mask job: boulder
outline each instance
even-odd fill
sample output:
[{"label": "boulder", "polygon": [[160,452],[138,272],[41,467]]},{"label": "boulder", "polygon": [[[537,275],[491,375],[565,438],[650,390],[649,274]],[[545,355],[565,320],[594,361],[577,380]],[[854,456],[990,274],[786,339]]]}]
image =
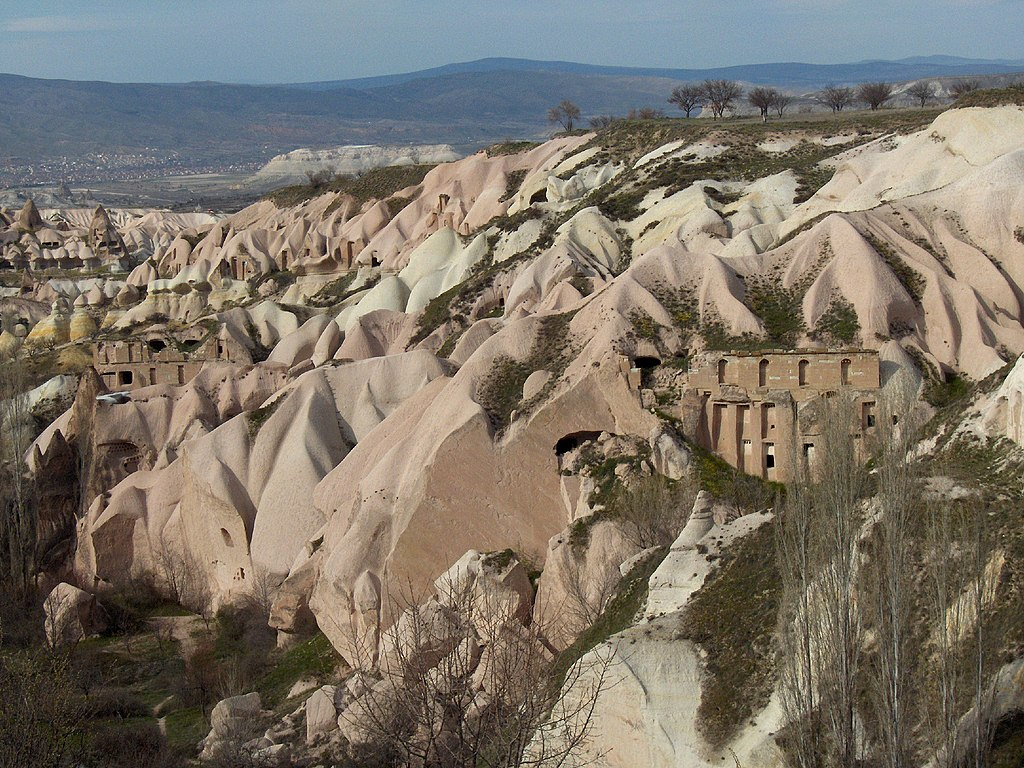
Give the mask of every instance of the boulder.
[{"label": "boulder", "polygon": [[54,588],[44,602],[45,623],[45,633],[48,644],[55,647],[75,644],[97,630],[96,618],[96,600],[94,596],[70,584],[62,582]]},{"label": "boulder", "polygon": [[338,713],[335,706],[335,700],[338,690],[336,686],[326,685],[314,692],[306,701],[306,742],[311,743],[320,735],[336,730],[338,726]]},{"label": "boulder", "polygon": [[243,695],[231,697],[220,701],[213,709],[210,717],[211,729],[203,744],[201,759],[212,759],[220,757],[231,746],[248,740],[258,729],[259,718],[262,713],[260,695],[254,692]]},{"label": "boulder", "polygon": [[649,438],[651,449],[651,458],[656,472],[677,481],[690,473],[692,459],[691,453],[684,443],[662,425],[658,425],[652,431]]}]

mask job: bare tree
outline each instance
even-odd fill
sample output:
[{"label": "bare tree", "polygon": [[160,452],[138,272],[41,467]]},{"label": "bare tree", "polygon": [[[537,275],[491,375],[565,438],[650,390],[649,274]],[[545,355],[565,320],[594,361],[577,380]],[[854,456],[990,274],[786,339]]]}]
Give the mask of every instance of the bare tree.
[{"label": "bare tree", "polygon": [[256,566],[253,570],[253,574],[249,582],[249,589],[243,598],[244,605],[265,621],[269,620],[274,600],[281,583],[281,579],[276,577],[267,568]]},{"label": "bare tree", "polygon": [[548,121],[553,124],[561,125],[564,130],[568,132],[572,132],[575,122],[581,117],[581,111],[579,107],[567,98],[548,111]]},{"label": "bare tree", "polygon": [[851,88],[832,85],[828,85],[817,94],[817,100],[831,109],[833,113],[843,112],[841,111],[854,101],[854,93]]},{"label": "bare tree", "polygon": [[814,547],[814,514],[812,493],[802,468],[798,468],[796,479],[789,487],[785,500],[776,504],[779,513],[776,517],[777,549],[783,588],[783,598],[779,617],[780,649],[779,666],[781,702],[788,722],[792,724],[792,751],[798,768],[817,768],[821,759],[816,721],[818,704],[815,684],[818,661],[812,630],[812,585],[817,568]]},{"label": "bare tree", "polygon": [[167,541],[163,532],[161,532],[158,546],[154,549],[153,554],[158,578],[166,590],[169,598],[179,605],[202,617],[208,625],[212,615],[212,591],[206,575],[189,548],[184,544],[177,546]]},{"label": "bare tree", "polygon": [[616,120],[615,115],[600,115],[590,118],[588,122],[590,127],[597,130],[605,129],[613,124]]},{"label": "bare tree", "polygon": [[878,488],[876,495],[878,518],[874,526],[875,544],[870,592],[876,601],[876,632],[878,639],[877,663],[871,667],[873,696],[880,730],[882,756],[888,768],[902,768],[911,762],[911,730],[917,716],[910,709],[915,698],[911,692],[912,681],[908,672],[910,650],[912,577],[914,569],[911,533],[913,520],[913,486],[912,469],[907,457],[916,431],[910,419],[904,419],[898,431],[892,428],[895,410],[891,398],[882,401],[878,432],[877,474]]},{"label": "bare tree", "polygon": [[685,118],[690,118],[693,110],[701,106],[704,96],[704,92],[703,87],[695,83],[688,83],[683,85],[677,86],[673,89],[667,102],[676,106],[685,113]]},{"label": "bare tree", "polygon": [[652,107],[632,108],[627,116],[627,119],[634,120],[649,120],[658,119],[664,117],[664,111]]},{"label": "bare tree", "polygon": [[957,99],[980,88],[980,84],[978,80],[972,79],[966,80],[959,80],[953,83],[950,88],[950,93],[953,98]]},{"label": "bare tree", "polygon": [[750,104],[759,110],[763,122],[767,123],[769,110],[771,110],[780,94],[775,88],[757,87],[748,92],[747,97]]},{"label": "bare tree", "polygon": [[367,754],[390,755],[397,764],[428,766],[493,766],[497,768],[525,765],[561,766],[571,760],[590,741],[597,695],[606,684],[608,664],[575,664],[566,672],[564,684],[554,673],[551,654],[537,621],[527,625],[508,613],[508,607],[471,588],[448,582],[440,594],[421,604],[412,603],[384,637],[381,670],[384,678],[343,712],[354,758]]},{"label": "bare tree", "polygon": [[925,559],[928,582],[927,599],[931,623],[933,627],[934,662],[930,676],[929,717],[933,742],[936,746],[935,761],[937,768],[956,768],[959,761],[958,736],[960,717],[965,708],[965,700],[962,694],[965,678],[958,649],[968,627],[965,601],[961,598],[968,592],[969,576],[965,563],[964,543],[969,541],[967,517],[976,506],[969,499],[955,505],[948,501],[934,501],[928,504],[926,512]]},{"label": "bare tree", "polygon": [[697,495],[697,489],[694,483],[686,478],[672,485],[664,476],[655,475],[638,479],[617,497],[614,503],[624,534],[640,550],[671,544],[686,522]]},{"label": "bare tree", "polygon": [[816,583],[817,602],[814,625],[814,644],[821,655],[818,672],[821,716],[832,740],[832,762],[843,768],[852,768],[858,762],[857,715],[858,677],[860,666],[862,628],[856,587],[859,537],[861,520],[860,501],[865,489],[864,473],[857,460],[856,448],[851,432],[854,421],[853,404],[847,398],[837,397],[826,401],[821,420],[821,447],[815,457],[814,507],[821,526],[814,538],[821,550],[817,556],[820,566]]},{"label": "bare tree", "polygon": [[0,587],[17,599],[24,599],[35,590],[36,552],[38,536],[34,487],[25,462],[33,437],[27,396],[28,384],[23,361],[17,358],[0,365]]},{"label": "bare tree", "polygon": [[876,111],[888,101],[893,96],[893,88],[892,84],[881,81],[862,83],[857,89],[857,98],[861,101],[867,104],[872,111]]},{"label": "bare tree", "polygon": [[67,655],[32,652],[0,653],[0,767],[9,768],[52,768],[56,766],[81,764],[84,751],[83,728],[88,711],[76,687]]},{"label": "bare tree", "polygon": [[622,577],[616,564],[609,564],[603,569],[597,564],[593,567],[588,567],[586,552],[570,552],[563,563],[561,583],[566,595],[565,605],[559,606],[559,612],[564,611],[568,620],[562,622],[570,629],[574,635],[593,625],[605,610],[614,596]]},{"label": "bare tree", "polygon": [[781,92],[777,92],[773,100],[772,105],[776,112],[778,117],[782,117],[785,111],[793,101],[792,97]]},{"label": "bare tree", "polygon": [[714,119],[721,119],[727,110],[731,110],[735,101],[742,97],[743,89],[737,82],[723,79],[709,79],[700,84],[704,103],[711,108]]},{"label": "bare tree", "polygon": [[906,92],[910,97],[917,101],[921,109],[931,100],[935,97],[935,91],[931,82],[919,81],[908,88]]}]

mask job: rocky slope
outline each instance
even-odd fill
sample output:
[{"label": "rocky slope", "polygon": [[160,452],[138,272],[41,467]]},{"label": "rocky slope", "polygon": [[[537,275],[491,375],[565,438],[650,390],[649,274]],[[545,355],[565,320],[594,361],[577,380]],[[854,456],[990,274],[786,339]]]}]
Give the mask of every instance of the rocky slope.
[{"label": "rocky slope", "polygon": [[[152,214],[131,224],[154,250],[114,293],[109,284],[31,285],[29,295],[78,292],[101,326],[131,335],[156,322],[215,318],[274,347],[265,362],[242,366],[211,362],[190,383],[137,388],[122,402],[97,401],[102,385],[87,377],[74,406],[35,443],[32,466],[42,475],[69,447],[90,458],[70,580],[101,593],[139,571],[159,572],[169,553],[201,575],[215,606],[245,598],[257,577],[270,577],[276,594],[271,620],[285,643],[315,623],[348,662],[372,671],[389,657],[387,634],[402,611],[401,589],[420,594],[465,553],[513,550],[542,569],[534,613],[553,652],[568,647],[589,622],[562,607],[573,602],[597,616],[620,578],[650,547],[601,506],[602,496],[651,476],[706,485],[670,418],[674,378],[668,365],[653,379],[638,369],[644,359],[697,367],[718,349],[883,348],[883,384],[922,371],[935,387],[952,375],[981,380],[1024,352],[1021,293],[1024,282],[1024,108],[951,109],[924,126],[905,116],[846,121],[838,134],[826,135],[820,123],[729,128],[672,121],[613,126],[603,133],[558,138],[536,147],[507,147],[438,166],[412,186],[383,190],[376,200],[327,191],[287,208],[266,200],[220,221],[173,221]],[[630,765],[631,744],[642,745],[651,765],[712,764],[733,748],[746,765],[774,765],[772,734],[781,723],[777,703],[712,749],[697,723],[702,656],[693,640],[679,645],[673,622],[732,539],[764,522],[760,505],[719,498],[714,525],[706,498],[650,581],[644,623],[611,641],[621,660],[621,693],[601,702],[596,714],[610,741],[607,765]],[[986,410],[985,429],[1019,441],[1019,400],[1012,377]]]}]

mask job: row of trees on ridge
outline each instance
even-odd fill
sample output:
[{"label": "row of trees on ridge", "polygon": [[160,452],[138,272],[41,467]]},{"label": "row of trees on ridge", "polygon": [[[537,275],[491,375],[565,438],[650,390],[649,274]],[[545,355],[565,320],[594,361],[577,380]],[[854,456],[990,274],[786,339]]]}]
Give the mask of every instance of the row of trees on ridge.
[{"label": "row of trees on ridge", "polygon": [[[707,109],[716,120],[731,112],[744,97],[751,106],[757,108],[763,121],[767,122],[770,112],[782,117],[795,98],[773,87],[758,86],[746,92],[738,82],[724,79],[709,79],[701,82],[685,83],[675,87],[667,101],[682,111],[688,119],[697,111]],[[897,94],[893,83],[876,81],[863,83],[856,87],[828,85],[813,95],[815,101],[837,113],[854,104],[861,103],[873,111],[878,110]],[[566,99],[548,111],[548,122],[561,126],[565,131],[572,131],[582,117],[581,109],[571,100]],[[910,86],[904,93],[922,108],[940,96],[931,82],[921,81]],[[950,95],[955,99],[980,87],[977,80],[959,80],[950,87]],[[662,111],[649,107],[631,111],[627,119],[653,119],[665,116]],[[606,127],[616,119],[610,115],[598,115],[589,120],[590,127],[598,129]]]}]

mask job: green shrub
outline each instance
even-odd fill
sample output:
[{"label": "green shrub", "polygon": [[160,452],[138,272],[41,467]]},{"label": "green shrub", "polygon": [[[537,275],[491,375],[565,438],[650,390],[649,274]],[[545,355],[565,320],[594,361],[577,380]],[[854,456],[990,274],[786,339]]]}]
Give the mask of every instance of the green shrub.
[{"label": "green shrub", "polygon": [[597,200],[596,204],[601,214],[612,221],[631,221],[640,216],[643,211],[640,206],[649,191],[645,189],[637,189],[629,191],[622,192],[606,197],[601,197]]}]

